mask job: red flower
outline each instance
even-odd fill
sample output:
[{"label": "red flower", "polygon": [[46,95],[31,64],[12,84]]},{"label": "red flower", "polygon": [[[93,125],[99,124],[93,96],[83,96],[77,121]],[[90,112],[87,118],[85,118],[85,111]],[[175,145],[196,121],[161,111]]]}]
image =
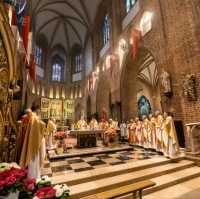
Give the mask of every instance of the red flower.
[{"label": "red flower", "polygon": [[10,176],[10,170],[6,170],[6,171],[0,173],[0,180],[4,180],[8,177]]},{"label": "red flower", "polygon": [[57,133],[56,131],[55,137],[56,139],[60,139],[61,140],[65,138],[65,132],[63,131],[58,131]]},{"label": "red flower", "polygon": [[27,190],[32,191],[35,189],[36,185],[36,180],[33,178],[29,178],[31,179],[27,179],[24,181],[24,185]]},{"label": "red flower", "polygon": [[16,178],[15,177],[11,175],[12,176],[7,177],[4,182],[6,186],[10,186],[16,183]]},{"label": "red flower", "polygon": [[46,198],[50,199],[55,197],[56,193],[56,191],[52,188],[54,187],[44,187],[42,188],[41,188],[37,191],[35,195],[40,199],[48,199]]},{"label": "red flower", "polygon": [[4,186],[4,181],[0,181],[0,191],[3,190]]},{"label": "red flower", "polygon": [[18,180],[22,180],[21,179],[26,177],[27,173],[27,170],[23,169],[11,168],[11,170],[10,171],[13,176],[16,176],[14,177]]}]

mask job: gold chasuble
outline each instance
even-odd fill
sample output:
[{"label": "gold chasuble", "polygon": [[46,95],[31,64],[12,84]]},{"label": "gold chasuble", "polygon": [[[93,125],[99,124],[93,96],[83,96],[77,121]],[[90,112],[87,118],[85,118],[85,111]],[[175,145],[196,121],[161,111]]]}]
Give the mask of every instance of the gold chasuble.
[{"label": "gold chasuble", "polygon": [[[30,162],[36,155],[39,151],[41,146],[42,140],[44,136],[46,129],[46,124],[38,118],[38,116],[34,113],[33,113],[30,120],[29,124],[28,124],[26,133],[22,150],[20,161],[20,166],[24,168],[25,167],[27,167]],[[42,164],[42,160],[41,159],[40,164]]]},{"label": "gold chasuble", "polygon": [[56,124],[54,122],[50,121],[49,121],[47,125],[47,132],[49,136],[52,132],[53,134],[55,130],[56,132]]},{"label": "gold chasuble", "polygon": [[164,127],[164,131],[167,132],[168,135],[172,140],[173,145],[176,145],[174,144],[178,145],[178,141],[175,127],[173,120],[174,119],[170,116],[168,116],[165,121]]}]

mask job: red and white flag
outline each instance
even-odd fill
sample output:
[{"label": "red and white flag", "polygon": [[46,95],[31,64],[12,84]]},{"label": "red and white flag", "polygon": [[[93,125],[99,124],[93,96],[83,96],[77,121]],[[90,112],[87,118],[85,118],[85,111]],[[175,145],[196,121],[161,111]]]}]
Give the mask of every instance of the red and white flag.
[{"label": "red and white flag", "polygon": [[32,53],[31,58],[31,60],[29,66],[29,73],[31,78],[35,83],[36,77],[36,68],[35,57]]},{"label": "red and white flag", "polygon": [[132,49],[132,57],[134,61],[135,59],[138,51],[139,43],[140,39],[141,41],[141,33],[140,31],[136,29],[132,29],[131,34]]},{"label": "red and white flag", "polygon": [[30,16],[24,16],[23,20],[22,31],[22,37],[24,45],[24,47],[27,53],[28,47],[29,37],[30,23]]}]

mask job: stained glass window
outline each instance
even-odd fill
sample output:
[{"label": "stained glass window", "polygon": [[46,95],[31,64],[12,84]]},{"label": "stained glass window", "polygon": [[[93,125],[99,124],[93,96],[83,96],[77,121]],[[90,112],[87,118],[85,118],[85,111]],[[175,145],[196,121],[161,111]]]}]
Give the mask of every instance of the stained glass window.
[{"label": "stained glass window", "polygon": [[135,5],[137,0],[124,0],[125,4],[126,12],[128,13],[133,6],[134,8],[134,4]]},{"label": "stained glass window", "polygon": [[75,55],[73,59],[74,73],[78,73],[81,72],[82,69],[81,64],[81,54],[79,53]]},{"label": "stained glass window", "polygon": [[104,19],[103,26],[103,43],[104,45],[107,44],[108,40],[109,42],[110,36],[110,30],[109,17],[107,14]]},{"label": "stained glass window", "polygon": [[35,49],[35,57],[36,65],[39,65],[37,66],[42,67],[42,49],[41,48],[37,46]]},{"label": "stained glass window", "polygon": [[52,81],[56,81],[60,82],[61,81],[62,73],[62,65],[59,63],[54,63],[52,67]]}]

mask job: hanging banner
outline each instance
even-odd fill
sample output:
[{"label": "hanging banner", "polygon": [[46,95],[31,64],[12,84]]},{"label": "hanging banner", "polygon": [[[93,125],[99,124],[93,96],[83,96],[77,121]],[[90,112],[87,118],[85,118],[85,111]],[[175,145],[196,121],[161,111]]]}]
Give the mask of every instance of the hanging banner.
[{"label": "hanging banner", "polygon": [[35,83],[36,77],[36,69],[35,56],[33,55],[31,55],[31,61],[28,68],[29,68],[29,73],[31,78]]},{"label": "hanging banner", "polygon": [[136,29],[132,29],[131,34],[132,51],[132,57],[134,61],[135,59],[138,51],[139,43],[139,42],[141,38],[141,33],[140,31]]},{"label": "hanging banner", "polygon": [[28,64],[30,64],[32,49],[32,32],[29,32],[28,39],[27,53],[27,60]]},{"label": "hanging banner", "polygon": [[22,37],[24,45],[26,51],[27,53],[28,47],[29,37],[30,23],[30,16],[24,16],[23,20],[22,29]]},{"label": "hanging banner", "polygon": [[21,33],[23,24],[24,22],[24,18],[25,12],[27,5],[27,4],[26,0],[21,0],[17,2],[15,0],[14,7],[15,5],[16,19],[17,21],[16,22],[20,33]]}]

